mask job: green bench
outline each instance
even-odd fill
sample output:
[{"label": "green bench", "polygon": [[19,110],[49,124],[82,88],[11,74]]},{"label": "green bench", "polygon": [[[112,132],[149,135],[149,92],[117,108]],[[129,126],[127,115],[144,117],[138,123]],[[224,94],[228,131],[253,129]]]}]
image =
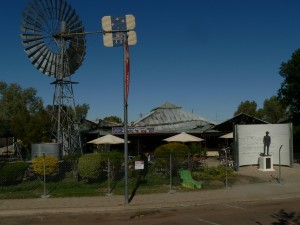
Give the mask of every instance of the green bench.
[{"label": "green bench", "polygon": [[201,189],[202,187],[202,182],[194,180],[192,177],[191,171],[183,169],[181,169],[180,171],[179,169],[179,174],[181,181],[181,185],[186,188],[195,189]]}]

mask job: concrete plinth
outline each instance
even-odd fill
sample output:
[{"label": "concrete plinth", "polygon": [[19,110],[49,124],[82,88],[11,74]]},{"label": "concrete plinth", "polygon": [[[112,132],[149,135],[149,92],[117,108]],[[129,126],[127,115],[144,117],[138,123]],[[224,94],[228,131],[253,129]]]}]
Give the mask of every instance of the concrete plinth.
[{"label": "concrete plinth", "polygon": [[273,167],[273,163],[272,156],[263,156],[259,157],[259,170],[262,171],[274,171]]}]

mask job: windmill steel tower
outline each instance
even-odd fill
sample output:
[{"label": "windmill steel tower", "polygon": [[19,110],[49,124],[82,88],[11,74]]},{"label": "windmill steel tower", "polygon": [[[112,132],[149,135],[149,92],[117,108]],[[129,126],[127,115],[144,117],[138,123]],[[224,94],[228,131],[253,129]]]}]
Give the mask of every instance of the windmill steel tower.
[{"label": "windmill steel tower", "polygon": [[66,0],[33,0],[27,7],[23,15],[23,19],[21,27],[21,37],[25,52],[32,63],[39,71],[46,75],[54,78],[54,82],[50,83],[55,86],[54,91],[52,110],[52,120],[53,128],[51,132],[51,139],[60,144],[64,153],[82,152],[81,147],[81,143],[79,131],[79,124],[76,117],[75,106],[75,101],[73,89],[73,84],[76,84],[71,79],[72,74],[80,67],[85,56],[86,44],[84,29],[82,22],[76,13]]}]

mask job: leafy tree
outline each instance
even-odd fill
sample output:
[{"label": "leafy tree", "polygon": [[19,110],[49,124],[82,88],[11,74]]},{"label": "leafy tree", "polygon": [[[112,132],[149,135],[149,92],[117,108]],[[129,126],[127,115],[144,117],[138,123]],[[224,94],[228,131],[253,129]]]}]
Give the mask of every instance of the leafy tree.
[{"label": "leafy tree", "polygon": [[96,180],[100,178],[101,176],[105,176],[105,174],[104,169],[108,159],[101,154],[95,153],[89,153],[91,154],[86,154],[79,158],[78,167],[78,171],[80,176],[83,180],[90,181]]},{"label": "leafy tree", "polygon": [[234,114],[234,116],[235,116],[241,113],[245,113],[252,116],[256,117],[260,115],[257,114],[257,103],[255,101],[251,101],[251,102],[247,100],[247,101],[239,103],[241,104],[239,105],[237,110]]},{"label": "leafy tree", "polygon": [[1,186],[3,184],[9,185],[16,184],[22,182],[22,181],[29,166],[29,163],[25,162],[14,162],[10,163],[5,163],[1,169],[0,167],[0,182]]},{"label": "leafy tree", "polygon": [[90,106],[89,105],[84,103],[85,104],[79,105],[79,104],[75,106],[76,115],[77,117],[77,121],[81,121],[86,118],[87,115],[90,108]]},{"label": "leafy tree", "polygon": [[121,124],[122,123],[122,119],[116,116],[108,116],[110,117],[105,117],[103,120],[105,121],[117,123]]},{"label": "leafy tree", "polygon": [[50,121],[49,116],[43,107],[43,102],[41,98],[36,96],[37,91],[33,88],[29,88],[23,89],[17,83],[9,84],[0,81],[0,122],[1,120],[0,136],[4,136],[8,133],[21,140],[23,144],[27,147],[33,142],[40,142],[46,140],[46,136],[50,136],[44,131],[50,130],[49,125]]},{"label": "leafy tree", "polygon": [[257,103],[254,101],[249,101],[241,102],[237,110],[233,115],[237,115],[243,112],[249,115],[254,116],[260,119],[262,119],[270,123],[276,123],[281,119],[285,117],[286,113],[286,108],[277,97],[278,96],[273,96],[264,101],[263,108],[261,108],[257,109]]},{"label": "leafy tree", "polygon": [[278,96],[280,100],[284,105],[288,107],[290,112],[294,119],[294,123],[299,124],[300,124],[300,118],[299,120],[300,114],[300,49],[297,49],[292,55],[291,59],[286,62],[282,62],[279,73],[284,79],[279,90],[278,91]]},{"label": "leafy tree", "polygon": [[170,154],[172,155],[172,159],[173,173],[176,173],[182,166],[183,161],[188,158],[187,157],[189,152],[189,147],[184,144],[176,142],[171,142],[158,147],[155,149],[154,153],[156,161],[155,163],[155,167],[160,167],[165,168],[165,171],[168,171],[170,166],[169,164]]},{"label": "leafy tree", "polygon": [[51,123],[50,114],[42,108],[40,111],[31,116],[29,115],[25,112],[21,112],[19,113],[14,116],[14,122],[12,126],[15,136],[19,137],[20,140],[21,138],[22,143],[25,148],[29,148],[30,147],[32,143],[47,142],[51,141],[50,138],[50,133]]},{"label": "leafy tree", "polygon": [[272,123],[276,123],[285,116],[286,112],[286,108],[284,107],[276,96],[272,96],[264,101],[263,110],[263,114],[262,118],[266,121]]}]

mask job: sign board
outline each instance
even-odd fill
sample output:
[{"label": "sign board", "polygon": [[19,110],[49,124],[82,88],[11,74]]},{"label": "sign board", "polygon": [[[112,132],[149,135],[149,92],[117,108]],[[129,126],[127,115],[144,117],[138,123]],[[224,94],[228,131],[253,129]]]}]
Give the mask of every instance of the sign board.
[{"label": "sign board", "polygon": [[[152,127],[153,128],[149,127],[151,128],[145,127],[128,127],[128,134],[139,134],[154,133],[154,128]],[[112,130],[112,134],[124,134],[124,127],[113,127]]]},{"label": "sign board", "polygon": [[135,161],[135,170],[140,170],[144,169],[144,161]]},{"label": "sign board", "polygon": [[135,45],[137,41],[136,34],[136,32],[132,30],[135,29],[135,17],[132,15],[127,15],[123,16],[119,16],[115,17],[109,16],[104,16],[102,19],[102,26],[104,34],[103,37],[104,44],[106,47],[110,47],[123,46],[124,44],[125,38],[127,38],[128,44],[129,45]]}]

